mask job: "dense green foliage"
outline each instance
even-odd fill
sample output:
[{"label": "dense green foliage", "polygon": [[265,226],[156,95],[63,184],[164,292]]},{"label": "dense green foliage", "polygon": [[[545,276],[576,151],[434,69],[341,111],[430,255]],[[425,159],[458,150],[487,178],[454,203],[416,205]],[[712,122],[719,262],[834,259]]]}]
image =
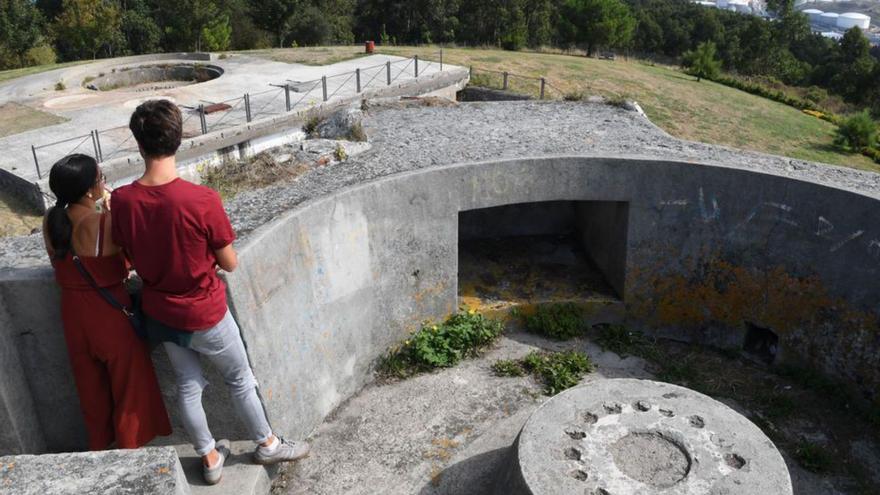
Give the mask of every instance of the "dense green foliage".
[{"label": "dense green foliage", "polygon": [[587,355],[578,351],[546,352],[533,351],[524,358],[519,360],[500,360],[495,362],[492,367],[493,371],[500,376],[523,376],[527,373],[532,374],[544,384],[546,395],[553,395],[578,384],[585,374],[593,371],[595,367]]},{"label": "dense green foliage", "polygon": [[836,132],[835,140],[835,144],[847,150],[858,151],[864,148],[871,148],[877,145],[878,126],[866,110],[853,115],[841,122]]},{"label": "dense green foliage", "polygon": [[[55,60],[63,61],[162,51],[223,50],[347,43],[368,40],[398,44],[453,43],[465,45],[492,45],[514,50],[526,47],[582,48],[591,54],[599,50],[614,50],[667,60],[691,59],[690,66],[706,69],[699,78],[713,75],[716,58],[724,71],[744,76],[765,76],[789,85],[823,88],[880,116],[880,48],[873,51],[863,33],[854,27],[838,42],[812,33],[806,17],[791,8],[790,0],[771,0],[769,7],[778,14],[775,20],[704,7],[686,0],[500,0],[496,1],[426,0],[39,0],[0,0],[0,69],[21,67]],[[716,47],[715,57],[706,57],[712,45]]]},{"label": "dense green foliage", "polygon": [[526,329],[530,332],[560,340],[566,340],[582,334],[585,327],[581,308],[572,303],[539,305],[534,313],[525,317]]},{"label": "dense green foliage", "polygon": [[382,360],[379,367],[380,371],[387,376],[402,378],[420,372],[436,368],[453,366],[465,358],[477,355],[482,349],[500,335],[503,325],[498,321],[487,318],[472,310],[455,313],[441,324],[427,324],[423,326],[406,340],[392,348]]},{"label": "dense green foliage", "polygon": [[694,50],[686,52],[683,57],[688,73],[696,77],[699,82],[702,79],[712,79],[717,78],[721,70],[721,62],[716,58],[717,48],[713,42],[708,41],[702,43]]}]

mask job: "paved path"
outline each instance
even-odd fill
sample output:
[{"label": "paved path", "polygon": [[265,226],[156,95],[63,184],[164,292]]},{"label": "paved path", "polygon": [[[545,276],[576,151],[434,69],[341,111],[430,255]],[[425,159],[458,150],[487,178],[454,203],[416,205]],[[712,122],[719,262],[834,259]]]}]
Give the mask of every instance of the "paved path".
[{"label": "paved path", "polygon": [[[210,131],[247,122],[242,95],[250,92],[253,119],[281,114],[286,111],[285,90],[269,85],[291,83],[294,89],[290,95],[292,105],[299,109],[323,101],[322,83],[298,84],[328,76],[327,87],[330,98],[356,94],[355,68],[362,68],[362,88],[387,85],[386,61],[392,62],[391,78],[396,83],[415,78],[412,60],[393,56],[375,55],[324,66],[311,66],[276,62],[245,55],[234,55],[229,58],[207,62],[173,59],[144,61],[142,57],[114,59],[46,72],[13,80],[0,85],[0,104],[13,101],[70,119],[62,123],[0,138],[0,147],[5,151],[0,157],[0,167],[32,181],[38,179],[31,147],[38,146],[37,155],[44,176],[53,162],[72,151],[95,154],[90,131],[100,130],[100,142],[105,160],[136,152],[136,146],[127,128],[128,118],[138,104],[150,98],[168,98],[184,107],[185,133],[192,136],[202,133],[197,108],[200,103],[228,102],[233,110],[208,115],[206,124]],[[132,88],[112,91],[94,91],[81,86],[86,77],[96,77],[117,67],[179,63],[206,63],[220,67],[225,72],[219,78],[202,83],[154,91],[138,91]],[[439,64],[420,60],[419,76],[439,73]],[[56,92],[54,85],[62,80],[68,89]],[[40,148],[45,145],[63,140],[69,141]]]}]

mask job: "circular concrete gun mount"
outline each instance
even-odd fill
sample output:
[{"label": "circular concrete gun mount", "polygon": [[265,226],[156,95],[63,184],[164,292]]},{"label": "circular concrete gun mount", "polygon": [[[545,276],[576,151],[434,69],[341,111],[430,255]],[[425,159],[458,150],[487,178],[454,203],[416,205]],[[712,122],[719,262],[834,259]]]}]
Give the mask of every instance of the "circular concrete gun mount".
[{"label": "circular concrete gun mount", "polygon": [[725,494],[736,495],[792,495],[792,485],[784,460],[770,439],[758,428],[744,417],[727,406],[704,395],[682,387],[653,381],[629,379],[613,379],[600,381],[568,390],[552,398],[534,412],[522,429],[515,445],[515,459],[506,478],[508,487],[499,487],[506,493],[545,495],[565,494],[604,495],[658,494],[669,495]]}]

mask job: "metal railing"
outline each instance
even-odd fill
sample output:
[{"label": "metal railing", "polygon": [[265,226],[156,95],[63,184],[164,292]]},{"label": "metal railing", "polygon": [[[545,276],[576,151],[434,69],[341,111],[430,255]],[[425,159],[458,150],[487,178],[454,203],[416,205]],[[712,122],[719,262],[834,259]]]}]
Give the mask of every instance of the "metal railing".
[{"label": "metal railing", "polygon": [[471,67],[469,68],[470,76],[470,83],[475,85],[533,96],[540,99],[565,98],[567,94],[557,87],[545,76],[528,76],[505,71],[500,71]]},{"label": "metal railing", "polygon": [[[297,111],[315,104],[327,102],[343,92],[349,91],[354,94],[360,94],[368,89],[391,85],[406,73],[414,78],[443,72],[443,50],[439,51],[439,61],[423,60],[416,56],[401,60],[361,68],[308,81],[286,80],[282,83],[270,83],[268,89],[217,102],[199,101],[197,105],[178,105],[183,115],[183,133],[185,139],[248,123],[260,118],[278,116]],[[94,155],[100,163],[139,151],[127,124],[103,130],[94,129],[87,134],[45,144],[31,146],[38,179],[45,177],[40,164],[51,164],[70,153],[81,152]]]}]

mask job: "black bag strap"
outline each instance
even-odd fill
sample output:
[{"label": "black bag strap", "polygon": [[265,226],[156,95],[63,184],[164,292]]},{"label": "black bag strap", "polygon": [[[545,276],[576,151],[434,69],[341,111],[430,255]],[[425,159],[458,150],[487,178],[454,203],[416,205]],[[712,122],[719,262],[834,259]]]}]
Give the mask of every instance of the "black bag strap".
[{"label": "black bag strap", "polygon": [[133,314],[130,309],[118,302],[108,290],[99,286],[95,280],[82,263],[80,259],[71,246],[69,250],[72,256],[72,259],[79,272],[92,288],[96,290],[106,302],[116,309],[121,311],[129,318],[133,316]]}]

